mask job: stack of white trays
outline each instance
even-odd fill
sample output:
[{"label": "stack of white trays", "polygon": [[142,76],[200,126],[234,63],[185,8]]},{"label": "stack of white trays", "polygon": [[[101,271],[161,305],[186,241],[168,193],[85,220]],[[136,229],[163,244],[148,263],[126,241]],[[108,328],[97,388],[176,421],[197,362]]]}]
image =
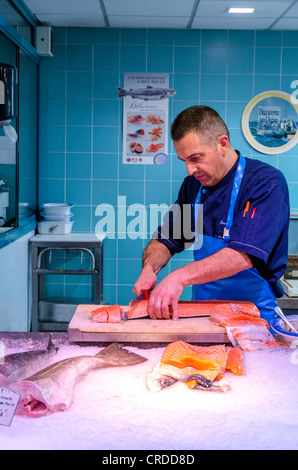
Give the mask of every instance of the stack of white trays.
[{"label": "stack of white trays", "polygon": [[41,206],[42,210],[40,214],[43,220],[38,223],[38,232],[41,234],[68,234],[72,232],[73,221],[70,221],[74,214],[70,211],[74,204],[62,203],[46,203]]}]

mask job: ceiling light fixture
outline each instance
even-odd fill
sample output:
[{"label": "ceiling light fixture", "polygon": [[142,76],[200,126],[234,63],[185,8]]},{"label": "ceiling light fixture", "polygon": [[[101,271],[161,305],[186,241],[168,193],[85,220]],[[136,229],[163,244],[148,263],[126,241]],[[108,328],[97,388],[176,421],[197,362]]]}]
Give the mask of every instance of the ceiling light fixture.
[{"label": "ceiling light fixture", "polygon": [[252,14],[255,10],[255,8],[229,8],[228,11],[228,13],[232,13],[245,14]]}]

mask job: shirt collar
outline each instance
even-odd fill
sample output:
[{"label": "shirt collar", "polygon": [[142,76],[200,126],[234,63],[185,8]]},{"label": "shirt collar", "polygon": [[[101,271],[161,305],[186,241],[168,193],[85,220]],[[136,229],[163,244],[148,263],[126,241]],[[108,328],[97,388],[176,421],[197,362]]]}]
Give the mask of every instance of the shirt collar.
[{"label": "shirt collar", "polygon": [[231,181],[234,181],[234,179],[239,162],[240,154],[240,153],[237,149],[236,152],[238,157],[236,161],[232,167],[229,171],[220,182],[213,186],[208,188],[209,189],[213,192],[219,188],[223,188],[228,185],[229,185]]}]

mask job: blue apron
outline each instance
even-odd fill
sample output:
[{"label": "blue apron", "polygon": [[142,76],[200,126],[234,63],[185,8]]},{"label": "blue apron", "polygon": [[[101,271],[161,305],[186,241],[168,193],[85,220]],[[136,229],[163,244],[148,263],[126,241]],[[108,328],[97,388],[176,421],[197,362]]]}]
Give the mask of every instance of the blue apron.
[{"label": "blue apron", "polygon": [[[270,324],[271,319],[276,317],[275,308],[277,305],[276,298],[273,290],[269,283],[260,275],[256,268],[252,268],[240,272],[233,276],[207,283],[194,285],[192,291],[192,300],[210,300],[214,299],[221,300],[243,300],[253,302],[258,308],[263,318]],[[223,239],[200,234],[198,230],[199,212],[202,206],[200,206],[202,186],[201,186],[195,201],[195,229],[194,258],[197,262],[217,252],[226,247],[230,240],[229,232],[233,222],[233,218],[234,208],[239,191],[246,163],[245,158],[240,155],[239,162],[234,180],[227,220]]]}]

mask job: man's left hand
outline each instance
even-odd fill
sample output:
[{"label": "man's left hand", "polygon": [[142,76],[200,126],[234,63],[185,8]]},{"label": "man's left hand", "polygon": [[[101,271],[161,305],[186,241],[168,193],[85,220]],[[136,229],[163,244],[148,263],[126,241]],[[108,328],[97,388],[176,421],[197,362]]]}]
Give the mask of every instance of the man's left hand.
[{"label": "man's left hand", "polygon": [[183,291],[184,286],[182,284],[179,279],[179,275],[177,270],[167,276],[155,287],[151,293],[148,308],[150,317],[153,319],[170,319],[170,308],[172,311],[172,320],[178,320],[178,301]]}]

